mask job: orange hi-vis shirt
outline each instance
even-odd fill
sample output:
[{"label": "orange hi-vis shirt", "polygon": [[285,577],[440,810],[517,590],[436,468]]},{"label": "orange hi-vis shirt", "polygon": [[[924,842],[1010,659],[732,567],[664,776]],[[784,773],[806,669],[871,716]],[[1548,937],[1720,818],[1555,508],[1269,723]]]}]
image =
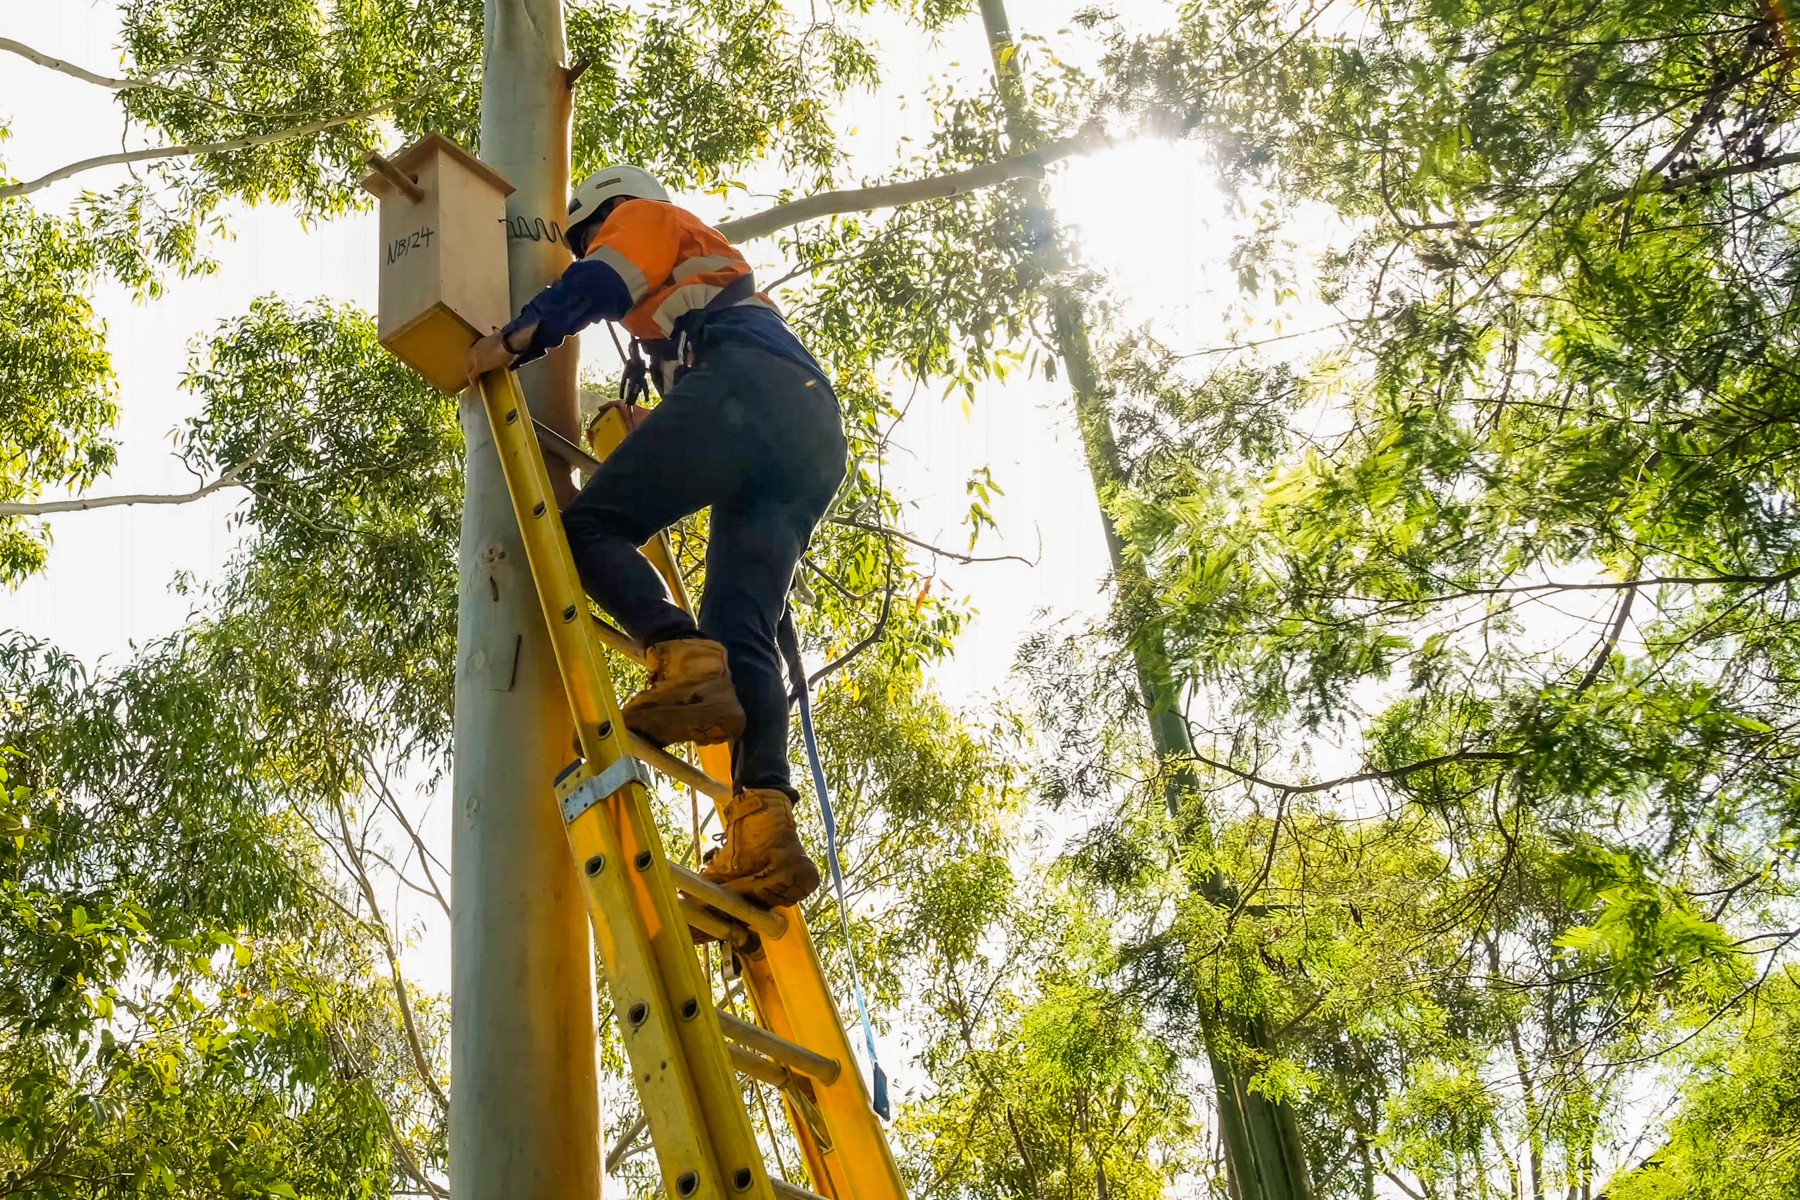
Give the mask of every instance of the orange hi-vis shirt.
[{"label": "orange hi-vis shirt", "polygon": [[[625,284],[633,305],[620,322],[636,337],[650,339],[674,337],[680,319],[703,308],[733,282],[752,270],[739,252],[718,232],[687,211],[669,203],[631,199],[613,209],[589,242],[583,262],[599,262],[611,268]],[[774,307],[760,293],[740,303]]]},{"label": "orange hi-vis shirt", "polygon": [[[691,332],[701,311],[735,281],[752,277],[748,262],[721,234],[684,209],[665,202],[635,199],[618,204],[589,239],[584,253],[559,278],[532,298],[503,332],[510,339],[517,330],[530,326],[533,332],[516,363],[529,362],[595,321],[620,321],[637,338],[652,341]],[[766,296],[754,294],[705,314],[705,323],[715,336],[743,341],[823,373]]]}]

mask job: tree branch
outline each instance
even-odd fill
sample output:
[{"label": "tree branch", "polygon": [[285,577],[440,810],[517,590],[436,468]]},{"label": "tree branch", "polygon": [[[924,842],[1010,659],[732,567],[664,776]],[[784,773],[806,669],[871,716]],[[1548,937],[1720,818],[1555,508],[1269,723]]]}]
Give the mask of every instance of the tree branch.
[{"label": "tree branch", "polygon": [[829,517],[829,523],[876,533],[896,538],[934,554],[949,558],[965,564],[1010,561],[1014,561],[1035,567],[1038,562],[1015,555],[985,556],[974,556],[948,550],[923,541],[894,528],[845,517]]},{"label": "tree branch", "polygon": [[409,1147],[401,1136],[385,1101],[377,1094],[375,1101],[382,1114],[393,1147],[399,1157],[403,1171],[426,1189],[426,1194],[441,1200],[448,1200],[449,1191],[426,1176]]},{"label": "tree branch", "polygon": [[[1432,605],[1483,597],[1569,592],[1610,591],[1635,591],[1641,588],[1667,585],[1704,586],[1756,585],[1765,588],[1785,583],[1800,577],[1800,565],[1771,575],[1725,574],[1694,576],[1655,576],[1624,580],[1608,580],[1588,582],[1551,581],[1537,584],[1468,589],[1412,598],[1383,601],[1375,611],[1381,613],[1423,605]],[[1333,599],[1356,599],[1351,596],[1337,595]]]},{"label": "tree branch", "polygon": [[38,65],[94,85],[117,91],[151,88],[167,89],[165,85],[150,79],[101,75],[44,53],[13,39],[0,37],[0,51],[6,51],[25,58]]},{"label": "tree branch", "polygon": [[730,241],[739,243],[767,236],[798,223],[829,215],[902,206],[929,200],[946,198],[1021,178],[1041,178],[1048,164],[1089,152],[1107,144],[1105,136],[1084,134],[1051,142],[1038,150],[964,170],[912,181],[847,190],[825,192],[783,204],[743,218],[718,224],[717,230]]},{"label": "tree branch", "polygon": [[132,495],[77,499],[37,503],[0,503],[0,517],[39,516],[72,511],[86,511],[118,506],[143,505],[171,505],[192,502],[227,487],[245,487],[249,486],[234,478],[222,477],[189,493]]},{"label": "tree branch", "polygon": [[1628,587],[1622,594],[1617,604],[1614,618],[1588,669],[1574,690],[1574,695],[1581,695],[1597,680],[1622,636],[1623,630],[1629,618],[1637,591],[1637,587]]},{"label": "tree branch", "polygon": [[609,1173],[615,1171],[619,1165],[637,1153],[640,1148],[635,1145],[638,1139],[648,1127],[648,1115],[641,1112],[638,1116],[619,1138],[604,1159],[604,1170]]},{"label": "tree branch", "polygon": [[1644,188],[1642,184],[1602,194],[1592,204],[1597,205],[1615,202],[1636,194],[1672,193],[1727,178],[1774,169],[1800,162],[1800,151],[1764,157],[1727,167],[1698,170],[1682,176],[1662,179],[1656,186]]},{"label": "tree branch", "polygon": [[415,1067],[429,1092],[444,1113],[449,1111],[449,1102],[432,1073],[416,1025],[402,970],[378,901],[349,827],[347,815],[341,799],[334,799],[333,805],[340,829],[343,848],[364,900],[371,908],[370,923],[374,928],[389,963],[393,986],[405,1034]]},{"label": "tree branch", "polygon": [[1436,756],[1392,769],[1369,771],[1311,784],[1294,784],[1270,780],[1205,756],[1196,751],[1191,755],[1198,763],[1223,771],[1244,781],[1273,790],[1285,796],[1306,795],[1363,782],[1396,780],[1424,770],[1459,762],[1503,762],[1516,760],[1523,755],[1523,751],[1463,751]]},{"label": "tree branch", "polygon": [[1414,1200],[1426,1200],[1425,1196],[1408,1185],[1390,1170],[1384,1168],[1380,1173],[1399,1187],[1406,1195]]},{"label": "tree branch", "polygon": [[261,459],[272,439],[265,439],[252,455],[230,467],[216,479],[189,493],[173,494],[143,494],[24,503],[0,503],[0,517],[40,516],[73,511],[86,511],[116,506],[181,504],[194,501],[227,487],[248,487],[240,478],[243,472]]},{"label": "tree branch", "polygon": [[[1800,162],[1800,151],[1759,158],[1730,166],[1699,170],[1678,177],[1664,178],[1653,184],[1654,174],[1647,175],[1633,185],[1603,193],[1580,205],[1576,212],[1582,212],[1639,195],[1672,194],[1728,178],[1776,169]],[[1470,219],[1415,223],[1402,220],[1394,213],[1401,228],[1410,233],[1460,231],[1472,231],[1499,219],[1497,215]]]},{"label": "tree branch", "polygon": [[63,179],[101,167],[162,159],[194,157],[207,154],[231,152],[305,136],[376,116],[412,97],[389,100],[379,106],[339,116],[306,123],[283,130],[209,143],[193,143],[125,151],[93,157],[68,164],[30,181],[0,186],[0,199],[31,194]]},{"label": "tree branch", "polygon": [[[379,789],[384,801],[404,828],[420,858],[430,889],[429,893],[435,898],[446,917],[451,917],[451,906],[437,884],[431,865],[435,861],[447,871],[446,867],[429,849],[403,810],[388,784],[385,772],[377,770],[372,756],[365,751],[362,755],[364,764]],[[424,892],[409,881],[403,873],[396,869],[396,875],[415,890]]]},{"label": "tree branch", "polygon": [[1277,335],[1232,345],[1209,347],[1170,356],[1173,360],[1182,360],[1209,355],[1234,353],[1274,343],[1328,332],[1355,323],[1349,319],[1318,328]]},{"label": "tree branch", "polygon": [[854,602],[860,602],[872,598],[879,589],[871,588],[868,592],[860,593],[854,591],[820,567],[809,555],[803,555],[801,561],[807,568],[824,580],[835,590],[846,598]]},{"label": "tree branch", "polygon": [[808,687],[816,686],[819,682],[851,661],[865,650],[880,640],[890,617],[895,590],[894,573],[894,558],[890,545],[888,555],[885,590],[882,607],[876,623],[868,635],[841,655],[810,675],[806,681]]}]

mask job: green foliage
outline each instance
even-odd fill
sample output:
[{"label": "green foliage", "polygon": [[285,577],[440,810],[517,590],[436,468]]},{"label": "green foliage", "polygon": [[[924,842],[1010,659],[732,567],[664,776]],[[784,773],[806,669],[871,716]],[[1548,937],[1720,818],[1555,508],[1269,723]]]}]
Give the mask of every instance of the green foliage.
[{"label": "green foliage", "polygon": [[912,1188],[923,1193],[946,1187],[971,1196],[1055,1195],[1157,1197],[1193,1166],[1197,1129],[1178,1048],[1181,1044],[1136,1001],[1105,984],[1110,968],[1108,938],[1085,899],[1043,880],[1031,880],[995,918],[979,953],[925,957],[930,1001],[923,1016],[925,1049],[920,1060],[940,1091],[907,1107],[897,1124],[905,1143],[914,1148],[907,1165]]},{"label": "green foliage", "polygon": [[1591,840],[1578,840],[1560,857],[1565,897],[1575,910],[1596,912],[1590,924],[1578,926],[1558,940],[1581,961],[1602,966],[1611,980],[1632,991],[1649,987],[1660,977],[1682,972],[1711,999],[1723,999],[1745,981],[1738,947],[1718,924],[1702,915],[1684,891],[1652,877],[1642,854],[1629,849],[1608,849]]},{"label": "green foliage", "polygon": [[[891,1065],[902,1101],[896,1127],[912,1189],[994,1197],[1038,1192],[1082,1196],[1157,1196],[1187,1166],[1194,1132],[1179,1056],[1142,1006],[1103,984],[1113,965],[1106,928],[1082,897],[1032,867],[1033,821],[1018,766],[1025,730],[1004,712],[990,728],[974,727],[923,689],[915,672],[864,658],[820,692],[817,719],[836,809],[859,968],[878,1005],[904,1025],[919,1054],[915,1065]],[[843,953],[833,897],[821,892],[807,913],[829,964]]]},{"label": "green foliage", "polygon": [[[23,201],[0,199],[0,503],[26,500],[44,486],[84,487],[103,475],[115,460],[115,446],[103,436],[117,416],[110,362],[87,296],[97,266],[95,253],[77,226],[38,215]],[[12,584],[43,567],[47,532],[16,517],[0,516],[0,584]]]},{"label": "green foliage", "polygon": [[481,8],[468,0],[348,0],[322,5],[281,0],[133,0],[121,8],[123,47],[131,74],[159,84],[119,93],[127,120],[157,131],[174,144],[210,144],[330,123],[330,127],[239,150],[196,157],[163,173],[198,217],[226,195],[250,202],[291,205],[303,220],[335,215],[355,201],[367,151],[380,148],[378,114],[410,134],[434,129],[472,144],[479,87]]},{"label": "green foliage", "polygon": [[10,1192],[49,1197],[200,1195],[337,1197],[385,1194],[389,1184],[389,1115],[412,1102],[395,1084],[391,996],[369,971],[367,935],[308,895],[321,886],[317,848],[283,800],[281,782],[261,763],[267,742],[204,632],[153,646],[124,670],[93,675],[38,643],[13,635],[0,645],[0,737],[7,746],[7,827],[19,831],[0,845],[0,1173]]},{"label": "green foliage", "polygon": [[388,959],[391,935],[335,874],[319,831],[347,806],[378,808],[397,765],[447,750],[460,443],[454,409],[380,350],[367,317],[321,305],[295,309],[265,300],[220,330],[189,373],[203,407],[184,435],[183,452],[196,468],[241,465],[255,528],[207,617],[114,670],[90,671],[18,634],[4,645],[4,736],[14,781],[0,858],[5,974],[0,979],[1,1110],[0,1175],[36,1195],[382,1195],[444,1159],[442,1116],[418,1070],[418,1051],[445,1045],[447,1014],[441,1001],[409,994],[402,1010]]},{"label": "green foliage", "polygon": [[[448,751],[455,656],[456,550],[461,518],[461,436],[454,399],[441,396],[379,346],[373,321],[359,312],[322,303],[301,307],[260,299],[246,315],[224,324],[191,366],[185,383],[203,405],[183,435],[183,453],[197,470],[236,468],[251,497],[237,517],[257,530],[218,595],[264,691],[260,703],[304,754],[347,774],[385,746],[397,760],[416,752],[441,765]],[[359,731],[347,742],[345,722]]]},{"label": "green foliage", "polygon": [[1796,1070],[1796,990],[1791,974],[1772,980],[1740,1024],[1699,1052],[1683,1089],[1683,1103],[1668,1123],[1666,1142],[1634,1169],[1613,1178],[1605,1192],[1612,1200],[1735,1200],[1792,1195],[1800,1191],[1800,1167],[1793,1150],[1796,1108],[1800,1106],[1800,1074]]},{"label": "green foliage", "polygon": [[[1789,138],[1797,103],[1786,28],[1768,9],[1559,4],[1384,6],[1341,21],[1317,7],[1226,3],[1187,3],[1167,34],[1113,37],[1102,106],[1162,131],[1196,134],[1233,189],[1247,229],[1232,255],[1248,307],[1311,292],[1344,315],[1345,344],[1291,365],[1246,354],[1204,376],[1157,347],[1115,357],[1105,378],[1125,483],[1107,500],[1131,568],[1149,580],[1096,639],[1040,639],[1029,660],[1058,750],[1052,793],[1106,810],[1073,865],[1134,903],[1137,984],[1173,1008],[1253,1015],[1279,1036],[1225,1047],[1275,1093],[1299,1099],[1319,1194],[1367,1197],[1385,1170],[1424,1196],[1596,1190],[1626,1096],[1698,1031],[1760,1005],[1792,942],[1797,537],[1790,315],[1795,256]],[[1139,719],[1119,693],[1122,646],[1167,646],[1197,749],[1189,806],[1159,827],[1160,772],[1115,727]],[[1308,279],[1295,248],[1328,205],[1342,219],[1322,275]],[[1161,872],[1146,837],[1180,849],[1180,876]],[[1714,1186],[1671,1170],[1668,1195]],[[1704,1104],[1704,1074],[1667,1082]],[[1161,916],[1183,878],[1199,892]]]},{"label": "green foliage", "polygon": [[[367,151],[381,147],[385,122],[409,138],[434,130],[478,151],[482,6],[469,0],[338,0],[322,5],[284,0],[258,0],[248,6],[213,0],[133,0],[122,12],[128,73],[156,84],[119,93],[126,118],[174,144],[203,145],[293,133],[262,144],[158,164],[150,176],[177,196],[187,240],[120,219],[149,194],[138,187],[88,202],[97,214],[109,214],[120,237],[133,234],[160,247],[163,262],[186,265],[198,251],[191,238],[224,197],[291,206],[303,221],[329,217],[369,200],[358,191]],[[829,22],[803,28],[772,6],[750,0],[686,0],[643,7],[578,0],[565,9],[569,55],[589,65],[574,95],[575,175],[612,161],[641,161],[680,187],[716,183],[736,166],[770,156],[814,186],[825,184],[839,156],[828,116],[832,99],[875,81],[875,60],[850,31]]]},{"label": "green foliage", "polygon": [[658,172],[674,187],[724,185],[731,167],[766,158],[775,160],[805,188],[826,186],[841,156],[830,120],[830,102],[848,89],[873,86],[877,69],[870,50],[846,30],[828,21],[806,28],[775,6],[737,0],[655,4],[641,13],[624,6],[576,4],[568,8],[570,53],[594,63],[577,93],[575,176],[619,160],[637,162]]},{"label": "green foliage", "polygon": [[[1047,375],[1055,370],[1042,321],[1046,310],[1034,251],[1055,232],[1032,226],[1019,190],[998,188],[865,217],[834,218],[796,231],[784,246],[811,284],[790,301],[789,315],[814,347],[850,380],[892,366],[921,384],[930,379],[947,396],[960,390],[965,404],[973,403],[977,380],[1001,379],[1023,362],[1043,363]],[[895,173],[917,177],[950,172],[1005,156],[1004,117],[995,94],[960,94],[944,88],[928,94],[935,125],[925,148]],[[1063,132],[1077,121],[1085,94],[1085,80],[1064,68],[1031,79],[1031,96],[1046,125]]]},{"label": "green foliage", "polygon": [[[1012,760],[1017,729],[1003,725],[987,730],[971,727],[926,688],[912,663],[894,665],[870,656],[820,688],[815,717],[821,740],[833,749],[825,764],[840,827],[840,849],[852,906],[864,898],[882,897],[881,932],[868,966],[893,1004],[902,1000],[905,962],[919,956],[953,962],[977,956],[983,932],[1003,915],[1013,898],[1015,881],[1009,855],[1022,803]],[[802,771],[797,777],[810,792],[810,778]]]}]

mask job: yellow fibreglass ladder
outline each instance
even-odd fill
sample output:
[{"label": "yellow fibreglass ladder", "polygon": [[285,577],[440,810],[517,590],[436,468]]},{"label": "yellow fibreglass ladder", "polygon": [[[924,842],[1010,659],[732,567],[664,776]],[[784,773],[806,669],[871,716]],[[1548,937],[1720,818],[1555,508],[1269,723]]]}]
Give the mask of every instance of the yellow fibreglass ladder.
[{"label": "yellow fibreglass ladder", "polygon": [[[565,536],[536,428],[511,371],[497,369],[482,378],[480,387],[577,730],[581,757],[557,778],[555,792],[590,916],[627,1059],[667,1195],[674,1200],[804,1200],[814,1194],[833,1200],[906,1200],[897,1167],[855,1061],[811,939],[797,907],[764,909],[668,859],[650,805],[654,776],[692,787],[721,805],[730,796],[728,748],[702,747],[698,768],[632,734],[623,725],[605,650],[642,660],[642,650],[614,628],[592,617]],[[739,1075],[779,1089],[811,1186],[772,1175],[759,1148]],[[695,943],[695,932],[720,941],[735,961],[758,1022],[746,1022],[717,1007]],[[608,412],[594,431],[595,453],[604,458],[628,432],[617,410]],[[664,537],[647,550],[684,608],[689,602]]]}]

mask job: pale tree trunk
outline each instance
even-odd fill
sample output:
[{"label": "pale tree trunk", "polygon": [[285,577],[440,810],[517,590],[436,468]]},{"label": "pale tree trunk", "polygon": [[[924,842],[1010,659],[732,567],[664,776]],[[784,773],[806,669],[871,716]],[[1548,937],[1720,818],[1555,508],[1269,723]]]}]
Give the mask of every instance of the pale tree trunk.
[{"label": "pale tree trunk", "polygon": [[[599,1196],[600,1174],[593,969],[588,926],[552,791],[552,779],[574,754],[571,720],[484,411],[473,393],[465,393],[461,416],[467,444],[460,567],[454,756],[451,1179],[458,1200],[586,1200]],[[486,0],[480,154],[518,189],[507,202],[512,231],[563,223],[568,191],[569,109],[561,0]],[[575,422],[575,352],[572,345],[519,373],[532,413],[572,436]],[[563,269],[569,256],[553,241],[511,238],[508,275],[514,310]]]},{"label": "pale tree trunk", "polygon": [[[1025,202],[1028,235],[1033,239],[1058,349],[1072,390],[1083,447],[1097,495],[1119,599],[1125,611],[1142,611],[1152,582],[1128,555],[1105,503],[1126,481],[1092,352],[1080,296],[1056,280],[1064,266],[1041,183],[1015,184]],[[1312,1193],[1294,1111],[1249,1091],[1243,1073],[1219,1052],[1219,1035],[1224,1031],[1202,1006],[1203,1036],[1215,1082],[1218,1113],[1232,1191],[1239,1200],[1310,1200]],[[1137,640],[1132,651],[1154,749],[1164,766],[1166,799],[1172,811],[1197,784],[1191,765],[1193,748],[1182,714],[1165,643],[1158,631]],[[979,0],[1008,126],[1011,154],[1030,151],[1038,135],[1029,110],[1003,0]],[[1270,1049],[1267,1029],[1253,1025],[1230,1030],[1241,1042],[1261,1050]],[[1197,881],[1201,892],[1216,902],[1230,902],[1217,877]]]}]

